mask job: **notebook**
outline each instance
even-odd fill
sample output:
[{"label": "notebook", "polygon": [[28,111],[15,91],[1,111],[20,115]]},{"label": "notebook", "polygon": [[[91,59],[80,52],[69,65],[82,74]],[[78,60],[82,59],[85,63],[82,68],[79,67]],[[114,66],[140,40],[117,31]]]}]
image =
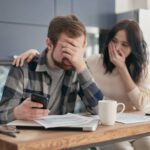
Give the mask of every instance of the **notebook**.
[{"label": "notebook", "polygon": [[13,125],[21,128],[32,128],[54,129],[71,129],[69,130],[78,129],[84,131],[94,131],[96,130],[98,125],[100,121],[99,122],[99,117],[98,115],[90,116],[83,116],[78,114],[74,114],[68,113],[69,114],[61,115],[50,115],[33,121],[17,120],[15,120],[7,124],[9,126]]}]

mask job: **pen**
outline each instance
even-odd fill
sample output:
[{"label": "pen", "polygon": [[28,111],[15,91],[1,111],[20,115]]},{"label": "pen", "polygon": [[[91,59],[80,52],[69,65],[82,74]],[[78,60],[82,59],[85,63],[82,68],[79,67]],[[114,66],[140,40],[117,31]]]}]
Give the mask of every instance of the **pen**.
[{"label": "pen", "polygon": [[0,131],[1,134],[2,132],[2,134],[10,136],[15,138],[17,136],[13,133],[8,132]]},{"label": "pen", "polygon": [[145,113],[146,116],[150,116],[150,113]]}]

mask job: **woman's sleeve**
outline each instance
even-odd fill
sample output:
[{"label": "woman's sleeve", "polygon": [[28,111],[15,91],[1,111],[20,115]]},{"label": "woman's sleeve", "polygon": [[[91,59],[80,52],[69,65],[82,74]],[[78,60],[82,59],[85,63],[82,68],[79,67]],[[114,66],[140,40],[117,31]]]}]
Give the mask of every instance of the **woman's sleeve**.
[{"label": "woman's sleeve", "polygon": [[148,67],[148,71],[145,77],[143,74],[143,76],[140,83],[132,90],[128,93],[128,96],[131,101],[135,106],[138,110],[145,110],[150,109],[150,66]]}]

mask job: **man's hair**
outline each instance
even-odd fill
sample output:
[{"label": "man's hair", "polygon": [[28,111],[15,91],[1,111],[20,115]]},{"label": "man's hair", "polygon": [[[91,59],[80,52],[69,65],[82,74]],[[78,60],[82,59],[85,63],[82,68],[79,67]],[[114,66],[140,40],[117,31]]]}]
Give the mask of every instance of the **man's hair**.
[{"label": "man's hair", "polygon": [[57,43],[57,42],[59,39],[59,37],[61,33],[65,33],[67,35],[72,38],[76,38],[82,36],[80,35],[85,35],[86,37],[86,30],[84,24],[74,15],[69,15],[65,16],[58,16],[53,19],[50,23],[49,25],[47,37],[50,38],[51,41],[54,46],[55,47]]}]

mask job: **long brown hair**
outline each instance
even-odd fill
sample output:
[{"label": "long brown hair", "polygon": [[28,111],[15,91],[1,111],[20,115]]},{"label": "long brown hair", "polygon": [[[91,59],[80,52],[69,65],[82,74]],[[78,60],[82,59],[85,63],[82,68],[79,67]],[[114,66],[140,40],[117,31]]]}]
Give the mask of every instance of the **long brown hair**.
[{"label": "long brown hair", "polygon": [[143,34],[139,26],[135,21],[127,20],[122,20],[113,27],[108,34],[107,40],[106,41],[105,48],[103,53],[104,55],[103,64],[106,70],[106,73],[111,73],[115,67],[113,63],[110,61],[108,49],[108,45],[114,37],[118,31],[123,30],[126,32],[127,39],[130,47],[131,47],[131,54],[126,58],[126,62],[125,62],[132,79],[137,83],[140,80],[141,74],[144,69],[145,73],[147,69],[147,62],[148,62],[146,49],[147,45],[144,39]]}]

